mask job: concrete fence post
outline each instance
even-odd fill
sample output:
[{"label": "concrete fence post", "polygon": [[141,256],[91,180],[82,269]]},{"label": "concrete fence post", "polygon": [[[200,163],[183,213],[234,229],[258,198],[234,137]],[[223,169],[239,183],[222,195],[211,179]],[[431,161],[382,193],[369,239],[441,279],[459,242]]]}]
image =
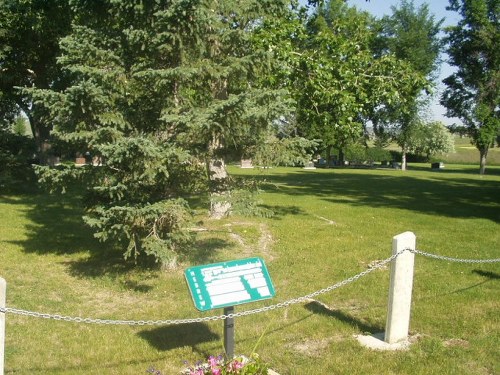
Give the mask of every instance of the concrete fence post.
[{"label": "concrete fence post", "polygon": [[[385,336],[385,343],[392,344],[408,340],[413,280],[414,266],[414,253],[409,251],[405,251],[394,259],[391,263],[390,280],[388,307]],[[416,236],[411,232],[405,232],[394,237],[392,243],[392,254],[394,255],[405,249],[416,250]]]},{"label": "concrete fence post", "polygon": [[[5,329],[6,313],[0,313],[0,375],[4,375],[5,351]],[[5,309],[6,305],[6,281],[2,278],[0,278],[0,307]]]}]

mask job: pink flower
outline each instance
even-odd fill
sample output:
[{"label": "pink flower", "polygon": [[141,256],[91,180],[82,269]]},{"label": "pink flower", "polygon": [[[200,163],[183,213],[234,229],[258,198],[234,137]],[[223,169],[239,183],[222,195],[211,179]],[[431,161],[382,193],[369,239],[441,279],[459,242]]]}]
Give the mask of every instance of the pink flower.
[{"label": "pink flower", "polygon": [[233,362],[234,369],[236,369],[237,370],[242,368],[243,367],[243,363],[239,361],[238,362],[237,360]]},{"label": "pink flower", "polygon": [[214,356],[210,356],[208,359],[208,362],[209,364],[212,368],[217,366],[218,364],[217,360]]},{"label": "pink flower", "polygon": [[221,369],[219,368],[212,368],[212,375],[221,375],[222,373]]}]

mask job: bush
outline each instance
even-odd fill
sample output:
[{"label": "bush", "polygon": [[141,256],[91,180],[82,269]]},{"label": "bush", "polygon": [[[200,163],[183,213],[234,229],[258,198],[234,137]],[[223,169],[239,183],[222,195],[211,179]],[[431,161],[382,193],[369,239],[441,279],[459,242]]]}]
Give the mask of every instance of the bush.
[{"label": "bush", "polygon": [[30,188],[35,185],[35,176],[31,165],[35,151],[35,145],[34,140],[30,137],[12,133],[8,131],[0,131],[0,188],[5,189],[15,189],[18,191],[24,188]]},{"label": "bush", "polygon": [[370,148],[366,149],[366,154],[367,160],[371,161],[372,162],[379,162],[391,159],[391,155],[389,151],[385,149],[377,147],[373,147],[375,148]]},{"label": "bush", "polygon": [[345,154],[346,160],[347,160],[353,163],[358,163],[358,164],[366,162],[379,162],[392,159],[391,154],[389,151],[379,147],[366,147],[360,144],[355,144],[348,147]]}]

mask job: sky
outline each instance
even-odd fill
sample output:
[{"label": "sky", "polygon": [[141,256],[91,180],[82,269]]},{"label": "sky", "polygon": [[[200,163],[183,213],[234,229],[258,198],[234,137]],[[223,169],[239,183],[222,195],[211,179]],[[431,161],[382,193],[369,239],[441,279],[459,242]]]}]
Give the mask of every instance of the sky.
[{"label": "sky", "polygon": [[[449,118],[445,116],[446,109],[439,104],[439,97],[445,86],[441,81],[453,72],[453,68],[446,63],[447,56],[445,54],[440,57],[444,60],[441,65],[439,77],[436,81],[436,93],[430,108],[430,119],[441,121],[447,125],[455,123],[461,123],[459,119],[455,118]],[[391,7],[399,5],[399,0],[347,0],[348,4],[356,7],[361,10],[367,11],[375,16],[380,18],[385,15],[392,15]],[[443,26],[456,25],[459,19],[459,15],[455,12],[450,12],[445,9],[448,4],[448,0],[413,0],[417,10],[422,4],[427,3],[429,7],[430,13],[434,15],[436,20],[444,19]],[[307,3],[307,0],[299,0],[302,4]]]}]

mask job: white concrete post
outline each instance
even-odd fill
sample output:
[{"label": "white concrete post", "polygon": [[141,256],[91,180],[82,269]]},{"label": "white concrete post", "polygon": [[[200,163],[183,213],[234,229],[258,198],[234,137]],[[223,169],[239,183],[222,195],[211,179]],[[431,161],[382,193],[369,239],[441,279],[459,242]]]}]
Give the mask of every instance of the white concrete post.
[{"label": "white concrete post", "polygon": [[[0,313],[0,375],[4,375],[4,369],[5,355],[4,357],[5,349],[5,321],[6,313]],[[2,278],[0,278],[0,307],[5,308],[6,306],[6,281]]]},{"label": "white concrete post", "polygon": [[[390,282],[388,308],[385,336],[385,343],[392,344],[407,340],[409,329],[412,288],[413,284],[414,262],[414,253],[406,250],[391,262]],[[394,237],[392,243],[392,255],[396,254],[402,250],[407,249],[416,249],[416,236],[411,232],[405,232]]]}]

